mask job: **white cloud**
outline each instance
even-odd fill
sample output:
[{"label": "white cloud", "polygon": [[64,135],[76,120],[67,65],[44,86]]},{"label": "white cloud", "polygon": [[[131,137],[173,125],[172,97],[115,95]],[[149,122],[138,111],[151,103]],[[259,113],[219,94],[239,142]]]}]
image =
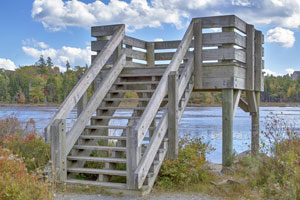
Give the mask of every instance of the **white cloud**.
[{"label": "white cloud", "polygon": [[264,75],[269,76],[273,75],[274,76],[278,76],[281,75],[277,73],[272,71],[269,69],[263,69]]},{"label": "white cloud", "polygon": [[32,39],[26,38],[28,39],[22,40],[22,44],[26,46],[30,45],[31,46],[45,49],[49,47],[48,46],[46,43],[37,41],[38,40]]},{"label": "white cloud", "polygon": [[17,68],[16,67],[13,61],[9,60],[11,59],[0,58],[0,69],[10,70],[14,70],[13,71]]},{"label": "white cloud", "polygon": [[284,47],[288,48],[293,47],[294,43],[295,43],[295,39],[294,32],[290,30],[279,27],[275,27],[277,28],[271,29],[267,32],[266,38],[266,42],[273,43],[277,43]]},{"label": "white cloud", "polygon": [[56,31],[72,26],[88,28],[93,25],[98,25],[118,23],[123,23],[127,25],[127,30],[132,31],[146,27],[160,27],[164,23],[172,24],[181,29],[192,17],[196,17],[217,15],[230,14],[234,13],[249,23],[257,25],[269,25],[290,28],[300,28],[300,1],[298,0],[205,0],[162,0],[132,0],[128,3],[123,0],[110,0],[106,3],[99,0],[95,0],[90,3],[85,3],[79,0],[34,0],[31,14],[34,19],[41,22],[45,28]]},{"label": "white cloud", "polygon": [[158,42],[165,41],[161,38],[157,38],[153,40],[156,42]]},{"label": "white cloud", "polygon": [[91,50],[90,46],[88,46],[84,49],[72,47],[64,46],[62,48],[58,49],[49,48],[45,49],[41,49],[33,47],[27,46],[23,46],[22,49],[25,54],[32,57],[37,60],[42,54],[45,58],[50,57],[55,65],[60,66],[65,66],[65,65],[68,60],[70,64],[74,66],[74,65],[78,65],[83,66],[86,64],[90,65],[91,54]]},{"label": "white cloud", "polygon": [[293,73],[295,70],[291,68],[289,68],[285,70],[289,75],[293,74]]}]

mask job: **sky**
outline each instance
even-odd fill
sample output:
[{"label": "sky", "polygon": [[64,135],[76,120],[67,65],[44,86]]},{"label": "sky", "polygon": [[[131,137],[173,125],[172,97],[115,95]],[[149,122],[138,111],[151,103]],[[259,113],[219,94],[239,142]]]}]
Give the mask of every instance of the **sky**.
[{"label": "sky", "polygon": [[90,42],[95,39],[91,37],[90,30],[91,26],[121,23],[126,25],[126,34],[146,41],[173,40],[180,40],[192,18],[199,17],[234,14],[248,23],[252,24],[265,35],[265,42],[264,46],[265,52],[265,70],[266,74],[282,75],[296,71],[300,71],[300,0],[100,0],[10,0],[0,2],[0,68],[14,70],[21,66],[34,64],[40,56],[51,57],[54,64],[64,70],[67,60],[73,66],[78,65],[83,66],[90,63]]}]

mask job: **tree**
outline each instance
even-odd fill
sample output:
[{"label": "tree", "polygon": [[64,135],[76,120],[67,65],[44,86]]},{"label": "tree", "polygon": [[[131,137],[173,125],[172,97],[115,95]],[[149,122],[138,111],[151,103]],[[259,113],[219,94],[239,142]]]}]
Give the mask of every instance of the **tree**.
[{"label": "tree", "polygon": [[69,61],[67,59],[66,66],[67,72],[71,67]]},{"label": "tree", "polygon": [[38,68],[39,72],[42,74],[46,74],[47,70],[47,66],[44,58],[42,54],[39,59],[35,64]]},{"label": "tree", "polygon": [[47,66],[51,68],[52,66],[53,68],[53,63],[51,58],[49,57],[47,57]]},{"label": "tree", "polygon": [[9,93],[8,92],[8,85],[10,81],[9,78],[5,72],[5,70],[4,69],[0,69],[0,101],[7,101],[5,102],[9,101],[10,97]]}]

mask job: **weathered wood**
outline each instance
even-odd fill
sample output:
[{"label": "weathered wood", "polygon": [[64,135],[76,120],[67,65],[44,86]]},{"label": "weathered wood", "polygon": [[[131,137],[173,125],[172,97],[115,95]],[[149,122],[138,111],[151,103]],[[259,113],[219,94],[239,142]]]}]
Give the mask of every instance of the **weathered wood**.
[{"label": "weathered wood", "polygon": [[93,37],[97,37],[113,35],[115,32],[116,31],[122,27],[124,27],[124,24],[117,24],[115,25],[99,26],[97,26],[91,27],[91,36]]},{"label": "weathered wood", "polygon": [[136,130],[138,134],[138,145],[140,146],[145,135],[147,130],[152,122],[161,103],[163,99],[167,92],[167,82],[170,71],[177,71],[181,64],[182,60],[188,49],[193,36],[193,21],[189,26],[176,52],[173,57],[171,62],[169,65],[160,81],[160,82],[155,91],[147,107],[137,125],[135,128],[135,132]]},{"label": "weathered wood", "polygon": [[233,117],[234,117],[238,106],[240,101],[241,91],[242,90],[234,90],[233,99]]},{"label": "weathered wood", "polygon": [[233,159],[232,161],[233,151],[233,89],[226,89],[222,90],[222,133],[223,131],[222,138],[222,165],[225,167],[231,166]]},{"label": "weathered wood", "polygon": [[246,33],[246,23],[242,20],[234,15],[227,15],[225,16],[206,17],[200,18],[194,18],[193,21],[196,21],[200,19],[203,21],[203,28],[213,28],[230,27],[234,27],[242,32]]},{"label": "weathered wood", "polygon": [[50,127],[51,139],[51,152],[52,166],[53,164],[52,170],[54,170],[53,174],[55,174],[57,180],[62,181],[66,180],[67,176],[67,172],[66,151],[66,120],[64,119],[55,119],[53,123],[52,123]]},{"label": "weathered wood", "polygon": [[194,42],[195,46],[194,49],[194,67],[195,73],[194,71],[195,77],[195,87],[200,89],[201,88],[203,87],[203,50],[202,29],[202,22],[200,19],[198,22],[194,24]]},{"label": "weathered wood", "polygon": [[256,98],[255,92],[253,91],[246,91],[246,95],[249,108],[250,113],[252,113],[253,111],[253,113],[257,112],[258,108]]},{"label": "weathered wood", "polygon": [[255,91],[263,91],[264,89],[263,79],[262,72],[262,59],[263,55],[262,42],[262,35],[261,31],[255,31]]},{"label": "weathered wood", "polygon": [[125,50],[126,56],[134,59],[143,60],[147,60],[146,57],[146,53],[139,51],[138,51],[131,49],[126,48]]},{"label": "weathered wood", "polygon": [[251,147],[251,152],[255,157],[259,151],[259,122],[259,110],[260,96],[260,92],[255,92],[256,101],[257,105],[257,112],[251,113]]},{"label": "weathered wood", "polygon": [[84,109],[86,108],[88,101],[88,94],[86,91],[80,99],[78,103],[77,104],[77,117],[79,117],[79,116]]},{"label": "weathered wood", "polygon": [[68,141],[66,150],[67,154],[69,153],[73,146],[84,129],[85,126],[93,114],[99,106],[112,85],[113,84],[124,67],[126,62],[125,58],[125,54],[123,53],[122,55],[101,83],[99,87],[92,98],[90,99],[88,104],[86,108],[80,115],[70,131],[67,138]]},{"label": "weathered wood", "polygon": [[175,71],[173,71],[169,73],[168,82],[168,100],[169,98],[168,105],[168,143],[169,141],[168,147],[168,151],[167,155],[168,159],[173,160],[177,158],[178,152],[178,73]]},{"label": "weathered wood", "polygon": [[113,35],[111,39],[106,45],[103,50],[99,54],[88,70],[86,71],[82,77],[74,87],[68,96],[64,101],[59,108],[58,112],[53,116],[49,123],[47,127],[48,127],[52,124],[55,119],[66,119],[66,118],[82,96],[103,67],[104,65],[112,54],[114,50],[118,47],[124,36],[125,27],[121,26]]},{"label": "weathered wood", "polygon": [[236,77],[232,77],[216,78],[208,78],[204,77],[203,80],[203,89],[224,89],[228,88],[235,89],[240,89],[244,90],[246,86],[245,79]]},{"label": "weathered wood", "polygon": [[[203,47],[219,46],[225,44],[234,44],[239,46],[243,48],[246,48],[246,37],[242,36],[239,34],[235,32],[222,32],[218,33],[203,33],[202,36]],[[173,41],[166,41],[154,42],[155,44],[155,49],[176,49],[180,43],[180,40],[177,40]],[[190,45],[190,49],[195,47],[194,42],[193,40]]]},{"label": "weathered wood", "polygon": [[254,80],[255,75],[254,66],[254,48],[255,50],[254,42],[255,32],[254,34],[254,29],[253,25],[247,24],[247,38],[246,57],[247,74],[246,81],[246,86],[247,90],[254,90]]},{"label": "weathered wood", "polygon": [[246,77],[246,70],[245,68],[235,64],[220,64],[222,63],[214,65],[215,64],[204,65],[203,68],[203,76],[206,78],[218,78],[223,79],[221,78],[235,77],[245,79]]},{"label": "weathered wood", "polygon": [[[138,166],[138,167],[135,171],[136,180],[139,188],[141,187],[146,177],[157,152],[162,141],[165,135],[168,128],[168,111],[165,111],[156,129],[155,130],[153,135],[141,161]],[[191,60],[190,63],[187,63],[186,67],[178,82],[178,96],[181,97],[185,91],[187,87],[189,82],[185,80],[190,80],[192,77],[192,72],[194,71],[193,66],[194,68],[194,64]],[[192,91],[193,85],[191,85],[190,90],[187,95],[186,101],[185,101],[183,106],[184,108],[187,104],[189,97],[190,96]],[[178,110],[178,119],[180,119],[184,110],[185,109],[180,109],[182,110]],[[184,90],[179,89],[183,87],[185,84]],[[193,60],[193,57],[190,58]]]},{"label": "weathered wood", "polygon": [[241,97],[238,105],[244,112],[249,112],[249,108],[248,103],[243,99]]},{"label": "weathered wood", "polygon": [[154,48],[154,43],[152,42],[147,42],[147,55],[146,53],[147,57],[146,55],[147,59],[146,58],[147,62],[148,67],[154,67],[155,63],[155,59]]},{"label": "weathered wood", "polygon": [[123,44],[128,45],[142,49],[146,49],[146,42],[142,40],[127,36],[125,36],[123,42]]}]

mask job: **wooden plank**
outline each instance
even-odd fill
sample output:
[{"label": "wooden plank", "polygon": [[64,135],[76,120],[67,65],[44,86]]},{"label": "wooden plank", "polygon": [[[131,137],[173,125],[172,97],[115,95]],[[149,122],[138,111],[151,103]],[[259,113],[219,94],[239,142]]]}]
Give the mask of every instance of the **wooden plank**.
[{"label": "wooden plank", "polygon": [[168,143],[169,141],[168,147],[168,151],[167,155],[168,159],[173,160],[177,159],[178,151],[178,103],[179,99],[178,98],[178,73],[175,71],[173,71],[169,73],[168,82],[168,100],[169,98],[168,105]]},{"label": "wooden plank", "polygon": [[143,64],[135,62],[130,61],[126,61],[126,68],[143,68],[147,66],[146,64]]},{"label": "wooden plank", "polygon": [[142,60],[146,60],[147,56],[146,58],[146,53],[139,51],[138,51],[131,49],[126,48],[125,50],[126,56],[127,57],[129,57],[135,59]]},{"label": "wooden plank", "polygon": [[50,127],[51,139],[51,158],[54,168],[55,172],[51,173],[56,173],[56,177],[58,181],[62,181],[66,180],[67,176],[67,174],[66,167],[67,169],[66,160],[66,120],[64,119],[55,119],[53,123]]},{"label": "wooden plank", "polygon": [[244,112],[249,112],[249,108],[248,103],[243,99],[241,97],[238,105]]},{"label": "wooden plank", "polygon": [[81,98],[77,104],[77,118],[81,113],[86,107],[88,102],[88,95],[87,91],[86,91]]},{"label": "wooden plank", "polygon": [[93,37],[97,37],[113,35],[115,32],[116,31],[123,27],[124,29],[125,27],[125,25],[123,24],[117,24],[115,25],[99,26],[97,26],[91,27],[91,36]]},{"label": "wooden plank", "polygon": [[246,91],[246,95],[249,108],[250,113],[256,113],[258,110],[256,99],[255,92],[253,91]]},{"label": "wooden plank", "polygon": [[255,78],[254,72],[255,74],[254,67],[254,35],[255,37],[254,29],[253,25],[251,25],[247,24],[247,40],[246,57],[247,75],[246,82],[246,86],[247,90],[254,90],[254,76]]},{"label": "wooden plank", "polygon": [[87,185],[91,185],[105,187],[109,189],[113,188],[120,189],[126,189],[126,184],[122,183],[103,182],[95,181],[82,180],[76,179],[72,179],[64,181],[69,184],[81,184],[85,186]]},{"label": "wooden plank", "polygon": [[189,83],[191,78],[194,71],[194,58],[192,55],[186,64],[186,66],[181,74],[179,81],[178,88],[178,98],[181,99],[187,86]]},{"label": "wooden plank", "polygon": [[125,53],[123,53],[107,75],[100,84],[92,98],[90,99],[88,104],[86,108],[80,115],[75,123],[69,132],[68,136],[67,137],[68,142],[67,144],[66,153],[68,154],[72,148],[72,147],[76,142],[78,138],[84,129],[86,124],[92,116],[103,100],[105,96],[113,84],[124,67],[126,62],[125,57]]},{"label": "wooden plank", "polygon": [[245,79],[236,77],[212,78],[208,78],[204,77],[203,82],[203,89],[240,89],[244,90],[246,86]]},{"label": "wooden plank", "polygon": [[195,86],[197,89],[201,89],[203,86],[203,50],[202,29],[202,22],[200,19],[198,22],[194,24],[194,46],[195,44],[194,51],[194,67],[195,73],[194,71],[195,81]]},{"label": "wooden plank", "polygon": [[[204,33],[202,34],[203,38],[202,40],[203,42],[203,46],[206,47],[216,46],[220,46],[223,44],[234,44],[239,46],[243,48],[246,48],[246,37],[242,36],[239,34],[235,32],[221,32],[219,33]],[[155,49],[159,50],[164,49],[176,49],[180,43],[180,40],[177,40],[173,41],[166,41],[154,42],[155,44]],[[190,45],[190,48],[194,48],[194,41],[192,41]]]},{"label": "wooden plank", "polygon": [[126,151],[126,147],[122,147],[110,146],[99,146],[83,145],[74,145],[73,147],[74,149],[78,149],[83,150],[83,149],[88,150],[92,150],[107,151]]},{"label": "wooden plank", "polygon": [[154,67],[155,63],[155,59],[154,48],[154,43],[152,42],[147,42],[147,55],[146,53],[147,57],[146,55],[147,59],[146,58],[147,62],[148,67]]},{"label": "wooden plank", "polygon": [[120,158],[115,158],[101,157],[97,157],[81,156],[67,156],[68,160],[79,160],[95,162],[103,162],[120,163],[126,163],[126,159]]},{"label": "wooden plank", "polygon": [[[156,61],[167,60],[171,60],[173,57],[175,53],[176,52],[162,52],[160,53],[155,53],[155,59]],[[189,52],[188,51],[184,57],[186,59],[191,55],[194,53],[190,51]]]},{"label": "wooden plank", "polygon": [[146,49],[146,42],[142,40],[127,36],[125,36],[123,42],[123,44],[128,45],[142,49]]},{"label": "wooden plank", "polygon": [[256,156],[258,154],[259,150],[259,131],[260,133],[259,126],[259,112],[260,96],[260,92],[255,92],[256,101],[257,105],[257,112],[253,113],[251,113],[251,151],[252,155]]},{"label": "wooden plank", "polygon": [[262,56],[263,58],[262,49],[262,35],[261,31],[255,31],[255,76],[254,80],[255,84],[254,86],[255,91],[263,91],[262,89],[263,84],[262,75]]},{"label": "wooden plank", "polygon": [[234,117],[238,106],[240,101],[241,91],[242,90],[234,90],[233,101],[233,117]]},{"label": "wooden plank", "polygon": [[163,100],[163,99],[167,92],[167,82],[170,71],[177,71],[188,49],[192,39],[193,35],[193,21],[189,26],[176,52],[173,57],[171,62],[169,65],[160,81],[159,85],[157,86],[156,90],[151,98],[150,102],[149,102],[147,107],[137,125],[134,130],[137,131],[138,135],[138,146],[140,146],[144,137],[145,137],[147,129],[148,129],[153,120],[160,105]]},{"label": "wooden plank", "polygon": [[246,63],[246,54],[243,50],[239,49],[231,48],[223,48],[219,49],[207,49],[203,50],[203,59],[204,61],[217,60],[235,60],[239,61],[243,63]]},{"label": "wooden plank", "polygon": [[126,176],[126,171],[120,170],[113,170],[103,169],[87,168],[68,168],[68,172],[78,173],[95,174],[104,174],[109,175],[122,176]]},{"label": "wooden plank", "polygon": [[234,15],[227,15],[223,16],[206,17],[200,18],[194,18],[193,21],[196,21],[200,19],[203,21],[203,28],[213,28],[230,27],[234,27],[241,31],[242,32],[246,33],[246,23],[242,20]]},{"label": "wooden plank", "polygon": [[222,65],[220,64],[213,66],[215,65],[211,64],[209,65],[204,65],[203,70],[203,77],[208,78],[223,78],[234,77],[246,79],[246,69],[237,65],[227,64]]},{"label": "wooden plank", "polygon": [[233,149],[233,90],[231,89],[225,89],[223,90],[222,91],[222,163],[223,167],[226,167],[231,166],[233,159],[232,161]]},{"label": "wooden plank", "polygon": [[58,112],[53,116],[46,128],[47,131],[48,129],[55,119],[66,119],[66,118],[78,102],[79,100],[91,84],[92,82],[96,77],[113,52],[118,46],[122,40],[124,36],[125,30],[124,26],[120,26],[122,27],[116,31],[109,42],[99,54],[95,60],[82,77],[77,83],[64,101],[59,108]]}]

